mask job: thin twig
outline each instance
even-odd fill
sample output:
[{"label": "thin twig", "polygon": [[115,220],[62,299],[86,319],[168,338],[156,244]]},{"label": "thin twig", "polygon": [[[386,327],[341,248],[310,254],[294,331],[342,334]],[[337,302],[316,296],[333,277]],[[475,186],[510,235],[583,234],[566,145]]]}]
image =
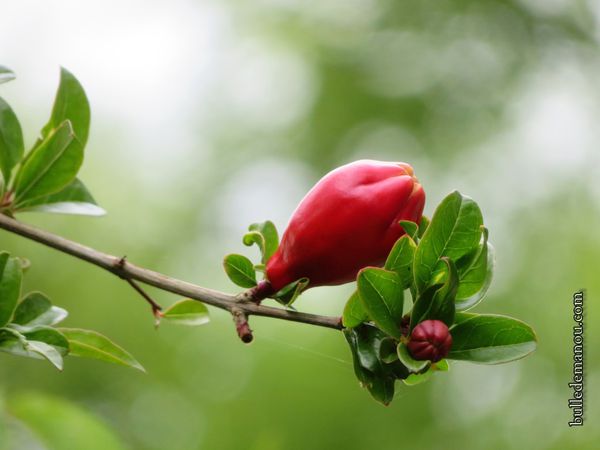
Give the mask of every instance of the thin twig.
[{"label": "thin twig", "polygon": [[126,280],[131,287],[135,290],[151,305],[152,313],[155,318],[155,326],[158,327],[160,323],[162,316],[162,307],[149,296],[134,280],[126,278]]},{"label": "thin twig", "polygon": [[[162,307],[153,299],[150,296],[141,286],[133,280],[126,276],[118,275],[123,279],[128,282],[129,285],[144,298],[147,303],[151,305],[152,312],[156,320],[156,327],[160,323]],[[124,268],[127,262],[125,256],[122,256],[118,262],[117,266],[121,272]]]},{"label": "thin twig", "polygon": [[135,280],[175,294],[194,299],[215,307],[231,312],[233,308],[239,308],[246,316],[254,315],[304,323],[317,326],[341,330],[343,326],[339,317],[324,316],[265,306],[247,302],[241,302],[233,295],[206,288],[187,282],[144,268],[135,265],[121,258],[107,254],[40,229],[28,225],[0,213],[0,228],[21,236],[93,264],[129,281]]}]

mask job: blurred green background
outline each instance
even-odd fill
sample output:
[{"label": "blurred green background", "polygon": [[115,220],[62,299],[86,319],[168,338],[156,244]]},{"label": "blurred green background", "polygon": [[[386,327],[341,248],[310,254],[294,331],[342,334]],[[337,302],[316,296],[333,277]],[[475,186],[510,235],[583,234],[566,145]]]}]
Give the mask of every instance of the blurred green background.
[{"label": "blurred green background", "polygon": [[[478,201],[497,252],[497,272],[487,300],[476,310],[510,314],[535,326],[540,346],[533,356],[506,366],[480,366],[457,363],[427,384],[400,390],[390,407],[379,406],[358,386],[343,336],[335,331],[252,317],[255,340],[249,347],[239,342],[228,314],[211,309],[212,323],[196,329],[164,325],[156,332],[146,304],[123,282],[99,269],[0,231],[1,248],[32,259],[25,289],[42,290],[71,313],[66,325],[97,329],[130,350],[148,370],[148,374],[87,360],[67,359],[64,374],[44,363],[0,354],[1,404],[0,447],[6,449],[287,449],[597,449],[600,432],[598,347],[600,319],[590,303],[599,290],[600,224],[600,128],[597,120],[600,109],[600,3],[596,0],[485,0],[171,1],[113,0],[81,2],[3,1],[0,16],[0,62],[16,71],[19,79],[0,88],[21,118],[29,145],[48,116],[61,64],[74,73],[86,88],[92,105],[93,122],[82,178],[109,214],[103,219],[22,215],[20,219],[139,264],[209,287],[234,292],[221,269],[221,256],[232,251],[255,255],[240,242],[248,224],[270,218],[282,231],[294,207],[311,185],[330,169],[359,157],[411,162],[428,195],[426,214],[455,187]],[[586,426],[569,430],[570,409],[572,294],[587,288]],[[303,311],[339,315],[353,286],[309,290],[296,305]],[[151,291],[164,304],[177,300],[167,294]]]}]

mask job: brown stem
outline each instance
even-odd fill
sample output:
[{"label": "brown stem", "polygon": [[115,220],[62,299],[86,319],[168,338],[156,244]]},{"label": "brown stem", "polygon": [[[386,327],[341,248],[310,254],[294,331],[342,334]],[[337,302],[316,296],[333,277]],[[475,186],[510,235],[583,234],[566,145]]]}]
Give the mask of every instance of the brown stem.
[{"label": "brown stem", "polygon": [[113,256],[26,224],[0,213],[0,228],[37,242],[100,267],[126,280],[136,280],[172,293],[200,301],[209,305],[232,312],[232,309],[237,308],[247,316],[254,315],[304,323],[317,326],[341,330],[343,326],[339,317],[324,316],[265,306],[249,302],[240,301],[239,298],[248,296],[237,296],[202,287],[185,281],[179,280],[151,270],[137,266],[119,257]]},{"label": "brown stem", "polygon": [[136,290],[146,301],[151,306],[152,312],[156,320],[156,325],[157,327],[162,316],[162,307],[149,296],[141,286],[131,279],[125,279],[135,291]]},{"label": "brown stem", "polygon": [[244,343],[248,343],[252,342],[253,338],[252,330],[250,328],[247,314],[240,309],[235,307],[231,309],[231,313],[235,324],[237,333],[240,338]]}]

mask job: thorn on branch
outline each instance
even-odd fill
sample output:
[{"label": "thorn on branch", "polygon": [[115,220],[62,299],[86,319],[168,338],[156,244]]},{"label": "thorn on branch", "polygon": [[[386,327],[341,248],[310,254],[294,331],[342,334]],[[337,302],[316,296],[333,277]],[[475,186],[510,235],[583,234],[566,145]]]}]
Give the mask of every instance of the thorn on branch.
[{"label": "thorn on branch", "polygon": [[127,276],[125,274],[125,267],[127,262],[126,258],[128,258],[126,256],[122,256],[116,260],[115,265],[114,263],[115,269],[114,273],[121,278],[127,280]]},{"label": "thorn on branch", "polygon": [[243,342],[247,344],[253,341],[253,336],[252,331],[249,326],[247,314],[242,311],[241,309],[233,307],[231,310],[232,317],[235,324],[237,333],[240,338]]}]

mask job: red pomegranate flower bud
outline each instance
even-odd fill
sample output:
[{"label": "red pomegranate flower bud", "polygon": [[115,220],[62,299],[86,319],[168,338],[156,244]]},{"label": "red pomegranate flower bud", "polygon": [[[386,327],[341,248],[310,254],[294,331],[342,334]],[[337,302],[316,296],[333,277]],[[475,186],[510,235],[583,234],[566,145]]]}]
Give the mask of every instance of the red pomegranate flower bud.
[{"label": "red pomegranate flower bud", "polygon": [[297,207],[282,238],[280,246],[267,263],[266,274],[275,292],[298,279],[306,277],[310,280],[309,287],[341,284],[355,280],[359,270],[365,267],[382,265],[394,244],[405,232],[398,222],[402,220],[420,222],[425,200],[425,192],[415,177],[411,166],[405,163],[384,162],[369,160],[361,160],[340,167],[327,174],[314,186]]},{"label": "red pomegranate flower bud", "polygon": [[433,362],[437,362],[446,357],[452,344],[452,337],[446,324],[438,320],[425,320],[415,326],[411,334],[410,339],[407,345],[409,351],[412,357],[417,360],[429,360]]}]

